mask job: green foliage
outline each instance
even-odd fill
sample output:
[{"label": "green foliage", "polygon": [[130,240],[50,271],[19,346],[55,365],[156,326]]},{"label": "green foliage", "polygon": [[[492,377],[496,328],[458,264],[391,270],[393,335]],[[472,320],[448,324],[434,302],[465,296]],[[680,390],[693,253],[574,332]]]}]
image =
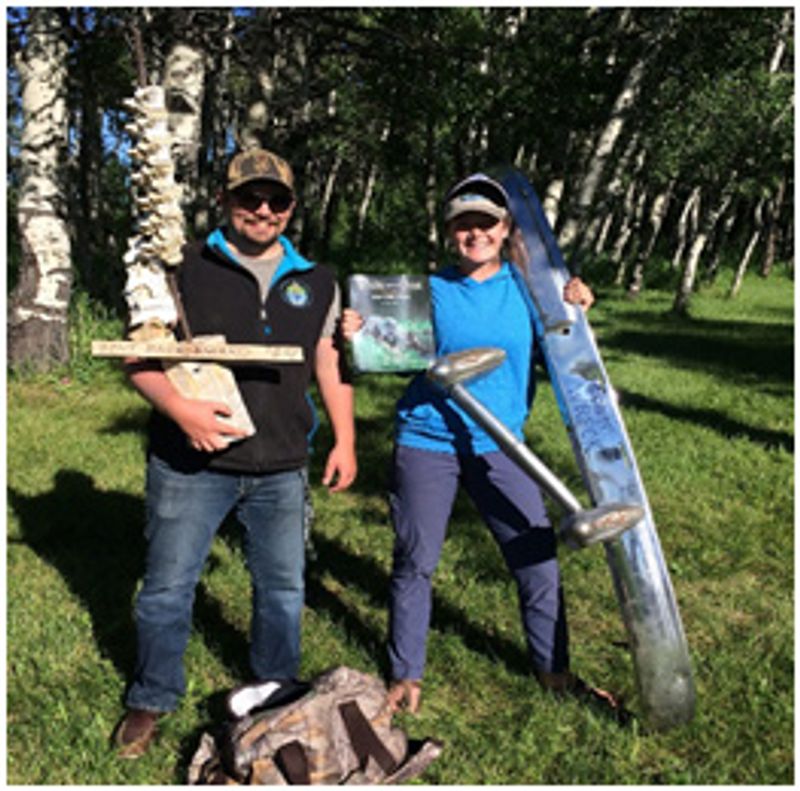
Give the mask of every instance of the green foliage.
[{"label": "green foliage", "polygon": [[99,185],[100,191],[97,199],[99,207],[99,222],[92,235],[94,241],[85,249],[85,257],[80,257],[78,249],[74,248],[75,286],[104,305],[107,313],[122,317],[127,311],[123,296],[125,269],[122,258],[127,248],[127,240],[133,231],[130,202],[130,191],[127,184],[128,171],[116,157],[105,157],[103,163]]},{"label": "green foliage", "polygon": [[[586,223],[613,215],[612,236],[644,192],[643,217],[634,217],[629,250],[641,250],[650,230],[646,215],[656,192],[674,179],[670,208],[662,228],[659,254],[670,257],[682,203],[695,187],[702,187],[701,210],[716,204],[719,191],[732,177],[740,214],[729,239],[722,234],[723,260],[734,262],[752,232],[753,207],[761,197],[775,197],[777,183],[791,178],[794,153],[793,19],[785,31],[786,8],[371,7],[363,8],[75,8],[61,10],[69,53],[70,147],[65,181],[76,285],[115,314],[124,315],[122,254],[135,225],[129,198],[128,113],[121,104],[135,86],[130,27],[134,23],[142,34],[150,79],[158,80],[171,45],[184,41],[208,53],[201,136],[195,175],[198,200],[213,204],[225,156],[247,129],[294,164],[300,198],[293,239],[310,258],[334,264],[342,279],[355,270],[374,273],[421,272],[445,255],[444,245],[429,236],[443,193],[453,180],[475,170],[513,162],[525,170],[542,196],[553,180],[563,181],[559,220],[571,219],[581,181],[626,80],[635,64],[646,63],[641,91],[621,119],[625,127],[609,156]],[[21,259],[14,203],[19,182],[20,88],[12,62],[8,63],[8,286],[13,288]],[[794,189],[789,182],[783,207],[774,207],[786,257],[791,258]],[[26,8],[7,9],[12,54],[25,49]],[[592,263],[598,284],[612,281],[617,265],[607,257]],[[648,262],[646,285],[678,282],[656,262]],[[633,159],[619,162],[633,140],[645,156],[640,170]],[[775,74],[769,71],[779,40],[787,47]],[[334,172],[331,203],[323,213],[322,200]],[[194,207],[187,207],[188,236],[195,223]],[[626,199],[627,188],[635,183],[638,193]],[[259,101],[266,113],[255,123]]]},{"label": "green foliage", "polygon": [[54,372],[55,376],[64,376],[68,380],[73,378],[84,384],[88,384],[96,378],[103,379],[106,374],[117,369],[118,365],[112,361],[91,357],[91,342],[97,339],[118,340],[124,336],[123,322],[115,316],[101,303],[92,299],[86,292],[78,291],[73,294],[70,308],[69,331],[70,361],[65,372]]},{"label": "green foliage", "polygon": [[[698,694],[697,718],[686,727],[660,734],[647,733],[638,721],[623,729],[590,706],[542,693],[529,673],[513,585],[496,548],[467,498],[458,498],[435,584],[434,610],[421,714],[401,719],[413,737],[434,736],[445,741],[445,752],[420,781],[428,784],[791,785],[794,779],[794,632],[792,559],[794,555],[793,287],[778,271],[768,281],[753,276],[737,301],[726,300],[726,278],[696,295],[689,322],[670,318],[671,292],[650,288],[634,303],[603,287],[590,316],[622,408],[650,500],[690,646]],[[143,570],[144,404],[118,375],[95,370],[90,377],[11,379],[8,390],[7,780],[12,785],[161,785],[185,782],[185,770],[202,732],[222,717],[222,693],[247,675],[249,588],[237,526],[230,522],[217,538],[198,590],[193,633],[186,658],[190,688],[180,709],[162,722],[162,734],[150,753],[136,762],[117,761],[107,740],[122,711],[122,696],[134,664],[133,597]],[[303,676],[343,663],[371,672],[385,672],[386,609],[392,541],[385,490],[392,435],[391,414],[406,377],[364,376],[357,380],[360,477],[351,492],[331,496],[318,485],[330,436],[327,425],[319,433],[311,471],[316,512],[303,633]],[[625,635],[602,551],[560,552],[571,632],[573,667],[588,680],[622,694],[634,714],[639,710]],[[530,445],[577,491],[582,486],[550,386],[543,380],[527,430]],[[86,299],[74,305],[84,336],[118,333]]]},{"label": "green foliage", "polygon": [[649,138],[650,162],[658,178],[690,177],[694,184],[719,184],[735,171],[743,182],[749,180],[766,186],[765,175],[782,173],[781,161],[790,151],[789,141],[793,136],[791,101],[794,80],[789,72],[768,73],[772,51],[777,41],[775,21],[780,15],[765,15],[751,9],[728,10],[721,14],[709,9],[693,9],[682,12],[664,50],[662,67],[653,70],[652,79],[659,84],[651,86],[653,109],[646,132]]}]

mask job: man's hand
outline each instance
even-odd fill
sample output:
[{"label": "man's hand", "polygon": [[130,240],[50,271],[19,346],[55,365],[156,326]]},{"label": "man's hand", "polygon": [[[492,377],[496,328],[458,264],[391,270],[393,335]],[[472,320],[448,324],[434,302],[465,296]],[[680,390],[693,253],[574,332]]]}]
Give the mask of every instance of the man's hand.
[{"label": "man's hand", "polygon": [[336,444],[329,454],[323,476],[322,483],[332,492],[342,491],[350,487],[355,479],[357,472],[356,454],[354,448]]},{"label": "man's hand", "polygon": [[570,279],[565,285],[563,295],[566,302],[579,305],[586,313],[595,301],[594,295],[590,288],[579,278],[575,276]]},{"label": "man's hand", "polygon": [[332,337],[325,337],[320,339],[317,345],[315,359],[315,373],[320,393],[332,426],[335,443],[329,454],[323,476],[323,484],[329,487],[330,492],[339,492],[349,487],[355,478],[357,470],[355,447],[354,400],[353,387],[342,379],[340,352]]},{"label": "man's hand", "polygon": [[196,450],[209,453],[226,449],[231,439],[247,436],[246,431],[219,420],[218,416],[231,416],[231,410],[225,403],[178,398],[172,401],[170,412],[173,419],[187,436],[190,446]]},{"label": "man's hand", "polygon": [[219,420],[218,416],[231,416],[231,409],[224,403],[183,398],[160,367],[154,367],[149,363],[128,359],[125,364],[131,382],[137,391],[156,409],[177,423],[185,434],[191,447],[202,452],[213,452],[226,449],[230,439],[247,436],[247,431]]}]

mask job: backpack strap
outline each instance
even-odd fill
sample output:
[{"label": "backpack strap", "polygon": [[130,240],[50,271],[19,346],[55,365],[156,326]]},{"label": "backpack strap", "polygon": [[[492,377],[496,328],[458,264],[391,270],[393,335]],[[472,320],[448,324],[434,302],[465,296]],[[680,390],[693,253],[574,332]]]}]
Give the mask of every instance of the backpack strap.
[{"label": "backpack strap", "polygon": [[384,772],[389,774],[397,769],[397,763],[385,745],[377,735],[358,705],[355,701],[349,701],[339,705],[339,710],[362,770],[365,768],[369,757],[373,757]]},{"label": "backpack strap", "polygon": [[294,785],[310,785],[309,767],[306,753],[301,743],[296,740],[282,745],[275,753],[273,759],[276,765],[290,783]]}]

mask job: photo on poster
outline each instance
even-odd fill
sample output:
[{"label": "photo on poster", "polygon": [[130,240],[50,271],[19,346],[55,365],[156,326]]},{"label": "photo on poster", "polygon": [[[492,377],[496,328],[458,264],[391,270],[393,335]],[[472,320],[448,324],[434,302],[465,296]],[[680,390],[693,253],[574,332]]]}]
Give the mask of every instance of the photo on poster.
[{"label": "photo on poster", "polygon": [[364,319],[364,326],[353,338],[353,351],[354,365],[359,372],[400,372],[423,370],[434,360],[433,336],[430,313],[430,296],[428,278],[423,275],[373,275],[357,274],[348,277],[348,294],[350,307],[358,311]]}]

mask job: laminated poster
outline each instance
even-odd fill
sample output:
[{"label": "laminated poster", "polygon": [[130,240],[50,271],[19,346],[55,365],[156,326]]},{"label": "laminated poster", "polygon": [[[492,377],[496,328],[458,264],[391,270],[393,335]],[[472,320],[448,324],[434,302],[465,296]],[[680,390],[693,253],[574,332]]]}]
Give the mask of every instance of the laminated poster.
[{"label": "laminated poster", "polygon": [[349,305],[361,314],[365,322],[361,330],[354,336],[352,345],[355,368],[361,372],[411,372],[425,369],[434,358],[434,347],[430,311],[430,296],[428,278],[422,275],[358,275],[348,278]]}]

